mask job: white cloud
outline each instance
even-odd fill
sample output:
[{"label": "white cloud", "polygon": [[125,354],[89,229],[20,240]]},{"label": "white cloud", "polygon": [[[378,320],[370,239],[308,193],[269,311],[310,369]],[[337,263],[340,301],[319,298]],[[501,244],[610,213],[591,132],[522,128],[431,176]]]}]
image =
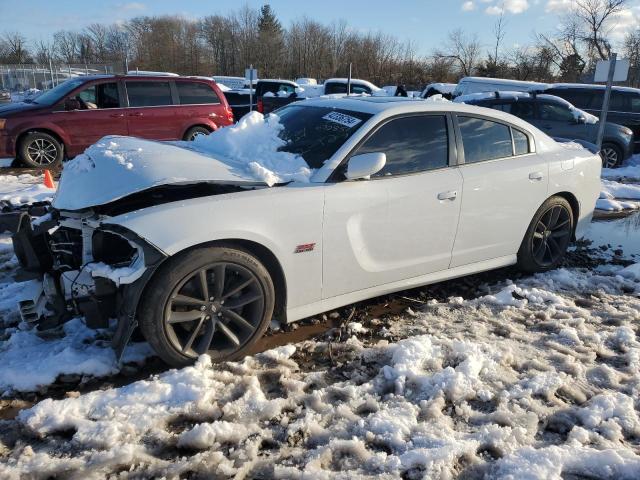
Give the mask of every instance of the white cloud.
[{"label": "white cloud", "polygon": [[475,5],[473,1],[467,1],[462,4],[462,11],[472,11],[476,9]]},{"label": "white cloud", "polygon": [[129,3],[125,3],[117,4],[116,7],[117,8],[123,11],[141,11],[146,10],[147,6],[143,3],[139,2],[131,2]]},{"label": "white cloud", "polygon": [[529,4],[528,0],[504,0],[488,7],[484,12],[490,15],[499,15],[503,13],[520,14],[527,10],[529,8]]},{"label": "white cloud", "polygon": [[566,12],[572,5],[574,0],[548,0],[545,8],[546,12],[555,12],[559,13]]}]

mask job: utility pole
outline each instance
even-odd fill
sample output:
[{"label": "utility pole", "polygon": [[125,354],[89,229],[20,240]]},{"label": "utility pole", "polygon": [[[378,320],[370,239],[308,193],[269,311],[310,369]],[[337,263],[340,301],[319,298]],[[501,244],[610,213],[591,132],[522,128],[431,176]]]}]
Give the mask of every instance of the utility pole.
[{"label": "utility pole", "polygon": [[608,76],[603,103],[601,114],[599,120],[599,125],[596,145],[599,152],[602,148],[602,145],[609,106],[612,87],[615,70],[617,55],[615,52],[610,55]]}]

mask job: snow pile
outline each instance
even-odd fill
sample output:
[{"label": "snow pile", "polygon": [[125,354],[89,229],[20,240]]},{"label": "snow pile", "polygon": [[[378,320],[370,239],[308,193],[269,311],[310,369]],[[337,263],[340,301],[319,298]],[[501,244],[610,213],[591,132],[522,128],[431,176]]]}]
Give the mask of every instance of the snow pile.
[{"label": "snow pile", "polygon": [[50,201],[54,195],[54,190],[48,188],[43,185],[43,176],[34,176],[29,174],[17,175],[19,176],[9,175],[0,175],[0,200],[7,201],[13,205],[16,206],[42,201]]},{"label": "snow pile", "polygon": [[250,112],[239,120],[237,124],[217,130],[206,136],[199,136],[192,142],[183,145],[204,154],[228,159],[229,164],[234,167],[245,170],[258,180],[263,181],[270,186],[279,183],[293,181],[308,182],[313,172],[301,156],[287,152],[279,151],[287,143],[278,136],[283,128],[276,115],[264,116],[258,112]]},{"label": "snow pile", "polygon": [[612,169],[604,168],[602,171],[602,177],[608,179],[613,180],[628,179],[626,180],[640,181],[640,155],[635,155],[627,160],[622,167]]},{"label": "snow pile", "polygon": [[640,208],[640,203],[636,203],[624,200],[631,200],[640,201],[640,186],[635,184],[624,184],[609,180],[602,179],[602,190],[596,204],[596,208],[600,210],[613,211],[634,210]]}]

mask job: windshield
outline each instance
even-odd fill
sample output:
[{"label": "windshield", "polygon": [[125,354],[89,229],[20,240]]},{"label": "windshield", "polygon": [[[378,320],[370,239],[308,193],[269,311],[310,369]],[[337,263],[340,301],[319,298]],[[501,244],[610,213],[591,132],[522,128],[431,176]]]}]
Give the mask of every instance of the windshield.
[{"label": "windshield", "polygon": [[42,105],[52,105],[61,99],[73,90],[84,83],[85,80],[78,78],[64,81],[52,89],[41,94],[31,101],[34,103]]},{"label": "windshield", "polygon": [[276,114],[284,128],[278,136],[289,143],[285,146],[278,150],[298,154],[303,157],[310,168],[318,169],[373,115],[360,112],[333,108],[291,105],[277,110]]}]

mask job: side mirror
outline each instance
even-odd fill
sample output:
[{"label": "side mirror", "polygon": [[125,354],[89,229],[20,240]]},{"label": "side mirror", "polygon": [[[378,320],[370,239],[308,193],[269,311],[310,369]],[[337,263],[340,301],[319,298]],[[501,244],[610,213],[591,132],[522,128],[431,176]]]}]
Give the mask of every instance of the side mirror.
[{"label": "side mirror", "polygon": [[79,101],[75,98],[66,98],[64,106],[66,111],[80,110],[81,109],[81,105]]},{"label": "side mirror", "polygon": [[382,170],[386,163],[386,154],[382,152],[373,152],[364,154],[357,155],[350,158],[347,167],[346,177],[348,180],[352,180],[368,178],[372,175]]}]

